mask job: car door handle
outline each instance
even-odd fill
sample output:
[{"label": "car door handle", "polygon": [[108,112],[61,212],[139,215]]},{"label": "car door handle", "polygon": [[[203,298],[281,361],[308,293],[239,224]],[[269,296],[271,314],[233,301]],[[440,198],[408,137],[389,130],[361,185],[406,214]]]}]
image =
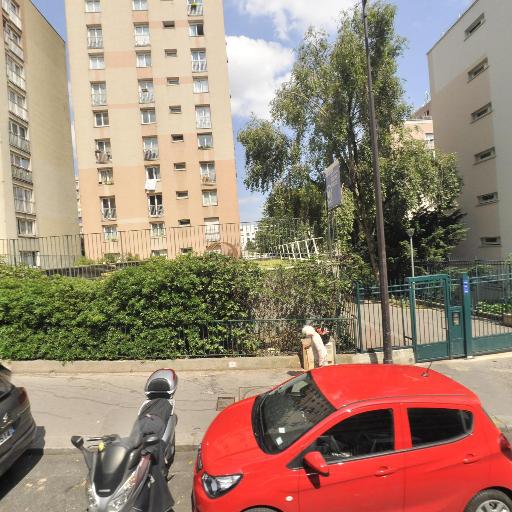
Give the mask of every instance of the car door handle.
[{"label": "car door handle", "polygon": [[480,461],[482,458],[483,457],[473,454],[469,454],[463,459],[463,463],[466,464],[471,464]]},{"label": "car door handle", "polygon": [[388,476],[394,473],[395,473],[395,469],[383,466],[384,467],[380,467],[375,473],[375,476],[380,477]]}]

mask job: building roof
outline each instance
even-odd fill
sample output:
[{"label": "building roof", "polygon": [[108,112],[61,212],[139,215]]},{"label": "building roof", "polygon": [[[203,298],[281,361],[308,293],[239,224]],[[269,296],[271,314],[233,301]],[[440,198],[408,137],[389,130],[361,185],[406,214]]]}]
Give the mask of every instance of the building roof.
[{"label": "building roof", "polygon": [[433,397],[454,398],[463,403],[480,404],[479,399],[473,392],[455,381],[433,370],[414,366],[388,365],[342,365],[330,366],[316,369],[311,372],[315,381],[328,400],[337,408],[345,406],[356,402],[403,397],[408,399],[422,397]]}]

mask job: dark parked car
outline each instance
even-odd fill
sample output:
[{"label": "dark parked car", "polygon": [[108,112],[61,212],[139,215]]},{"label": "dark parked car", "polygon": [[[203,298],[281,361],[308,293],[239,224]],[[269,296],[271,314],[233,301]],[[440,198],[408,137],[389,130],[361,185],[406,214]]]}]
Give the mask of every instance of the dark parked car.
[{"label": "dark parked car", "polygon": [[0,476],[7,471],[31,444],[35,436],[36,426],[30,410],[30,405],[27,393],[24,388],[14,386],[10,381],[11,375],[10,371],[0,363]]}]

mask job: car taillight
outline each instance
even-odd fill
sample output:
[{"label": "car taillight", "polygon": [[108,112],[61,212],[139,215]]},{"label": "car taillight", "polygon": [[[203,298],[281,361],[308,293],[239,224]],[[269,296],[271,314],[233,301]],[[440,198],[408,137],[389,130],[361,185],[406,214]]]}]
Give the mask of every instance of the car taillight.
[{"label": "car taillight", "polygon": [[17,389],[19,390],[18,400],[19,404],[23,405],[24,404],[28,401],[28,396],[25,388],[21,387]]},{"label": "car taillight", "polygon": [[502,453],[510,460],[512,460],[512,445],[504,434],[501,434],[499,440],[500,448]]}]

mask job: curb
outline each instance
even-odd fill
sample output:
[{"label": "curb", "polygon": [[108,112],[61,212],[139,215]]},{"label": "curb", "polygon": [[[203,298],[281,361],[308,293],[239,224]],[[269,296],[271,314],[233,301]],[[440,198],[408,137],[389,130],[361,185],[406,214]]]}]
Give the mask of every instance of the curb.
[{"label": "curb", "polygon": [[[73,454],[80,455],[79,451],[75,448],[60,448],[32,447],[27,449],[24,453],[24,455],[34,455],[38,456],[49,455],[69,455]],[[196,445],[185,444],[181,445],[176,445],[176,452],[195,452],[199,446]]]}]

